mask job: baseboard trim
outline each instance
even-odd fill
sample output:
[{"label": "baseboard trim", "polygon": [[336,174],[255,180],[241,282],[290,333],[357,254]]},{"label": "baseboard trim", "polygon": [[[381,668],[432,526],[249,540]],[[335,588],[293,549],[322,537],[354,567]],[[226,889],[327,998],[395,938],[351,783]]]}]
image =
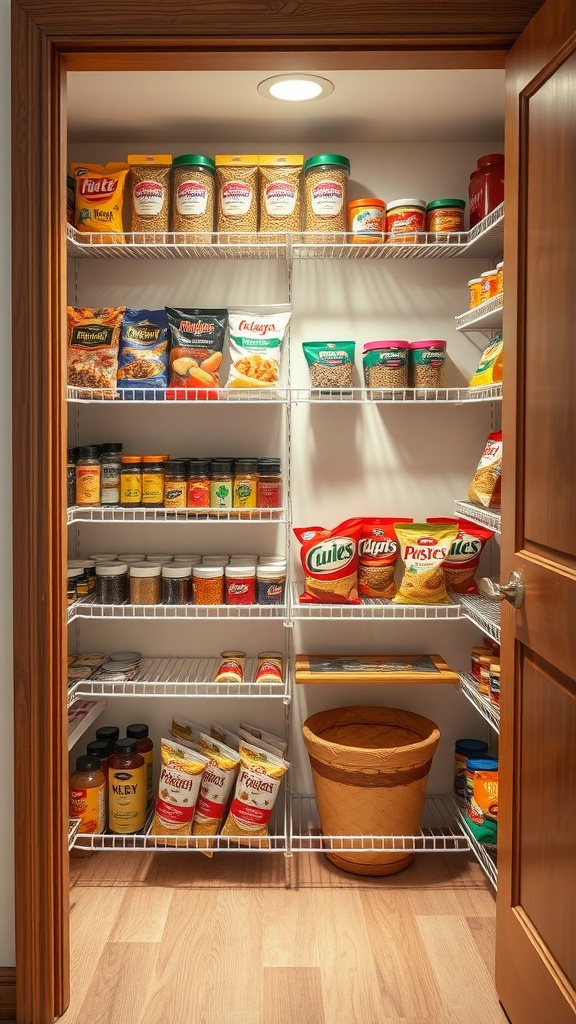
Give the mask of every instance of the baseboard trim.
[{"label": "baseboard trim", "polygon": [[16,977],[15,968],[11,967],[0,967],[0,1021],[14,1021],[16,1017]]}]

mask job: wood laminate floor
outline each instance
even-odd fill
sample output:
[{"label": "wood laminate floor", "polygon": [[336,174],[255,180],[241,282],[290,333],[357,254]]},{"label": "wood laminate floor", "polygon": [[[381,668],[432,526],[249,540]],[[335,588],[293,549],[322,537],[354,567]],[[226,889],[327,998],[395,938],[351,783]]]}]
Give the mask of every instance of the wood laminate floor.
[{"label": "wood laminate floor", "polygon": [[282,854],[220,853],[211,861],[196,853],[108,853],[73,857],[71,864],[71,899],[72,1001],[61,1021],[67,1024],[321,1024],[506,1024],[493,987],[495,898],[477,863],[469,854],[420,854],[405,872],[388,878],[368,879],[345,874],[320,855],[298,854],[292,858],[293,889],[285,889],[285,862]]}]

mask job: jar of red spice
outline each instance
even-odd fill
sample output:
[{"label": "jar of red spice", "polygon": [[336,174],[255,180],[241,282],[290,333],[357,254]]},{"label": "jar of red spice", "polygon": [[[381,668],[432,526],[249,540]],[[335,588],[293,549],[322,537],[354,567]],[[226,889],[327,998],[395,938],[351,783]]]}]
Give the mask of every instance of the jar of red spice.
[{"label": "jar of red spice", "polygon": [[207,460],[195,460],[190,461],[188,466],[187,481],[187,507],[197,509],[210,508],[210,462]]},{"label": "jar of red spice", "polygon": [[251,605],[255,603],[256,593],[256,567],[252,565],[226,565],[224,569],[225,583],[225,604],[230,605]]},{"label": "jar of red spice", "polygon": [[257,466],[257,472],[258,476],[257,485],[257,507],[262,508],[280,508],[282,504],[282,485],[281,464],[280,459],[270,458],[258,459]]},{"label": "jar of red spice", "polygon": [[389,202],[386,215],[386,233],[390,236],[388,241],[393,243],[412,244],[418,241],[417,234],[425,231],[425,218],[426,204],[425,200],[416,198],[407,198]]},{"label": "jar of red spice", "polygon": [[469,198],[470,224],[471,228],[481,221],[492,211],[504,201],[504,155],[500,153],[485,155],[477,159],[477,170],[471,174],[469,185]]}]

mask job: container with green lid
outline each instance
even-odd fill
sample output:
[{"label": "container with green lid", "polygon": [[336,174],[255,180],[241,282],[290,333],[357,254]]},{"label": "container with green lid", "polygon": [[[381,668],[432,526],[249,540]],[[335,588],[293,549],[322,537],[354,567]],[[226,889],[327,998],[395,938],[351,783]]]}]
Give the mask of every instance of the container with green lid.
[{"label": "container with green lid", "polygon": [[[347,180],[350,170],[350,161],[346,157],[335,154],[321,154],[309,158],[304,165],[306,202],[305,231],[310,232],[346,232],[347,193]],[[338,241],[333,237],[325,241]]]},{"label": "container with green lid", "polygon": [[196,237],[192,240],[202,245],[210,242],[214,224],[215,163],[212,158],[199,154],[186,154],[173,159],[173,232],[195,233]]},{"label": "container with green lid", "polygon": [[428,203],[426,207],[426,231],[435,233],[458,232],[464,231],[464,217],[465,201],[457,198],[441,198]]}]

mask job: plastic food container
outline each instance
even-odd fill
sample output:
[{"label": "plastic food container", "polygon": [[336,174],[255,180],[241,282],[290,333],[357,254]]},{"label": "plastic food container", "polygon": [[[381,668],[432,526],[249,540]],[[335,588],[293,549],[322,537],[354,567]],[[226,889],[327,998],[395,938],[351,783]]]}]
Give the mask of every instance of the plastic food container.
[{"label": "plastic food container", "polygon": [[471,309],[478,305],[481,300],[481,289],[482,279],[480,278],[470,279],[468,286],[470,292],[469,307]]},{"label": "plastic food container", "polygon": [[311,232],[346,232],[347,191],[347,181],[350,170],[350,162],[346,157],[335,154],[321,154],[309,158],[304,165],[305,187],[305,230]]},{"label": "plastic food container", "polygon": [[455,745],[454,782],[454,793],[463,800],[466,793],[466,771],[468,758],[478,758],[488,753],[488,743],[485,741],[474,739],[465,738],[456,740]]},{"label": "plastic food container", "polygon": [[498,273],[497,269],[491,270],[481,274],[480,302],[486,301],[498,294]]},{"label": "plastic food container", "polygon": [[224,567],[213,565],[201,565],[193,567],[193,593],[194,603],[198,605],[218,605],[223,604],[224,590]]},{"label": "plastic food container", "polygon": [[225,587],[225,604],[230,605],[254,605],[256,600],[256,567],[252,564],[235,564],[224,567]]},{"label": "plastic food container", "polygon": [[192,598],[192,566],[171,563],[163,566],[161,570],[161,586],[162,594],[161,599],[163,604],[180,605],[190,603]]},{"label": "plastic food container", "polygon": [[377,340],[363,344],[363,359],[364,379],[366,387],[371,389],[378,388],[408,388],[408,370],[410,346],[408,340]]},{"label": "plastic food container", "polygon": [[284,604],[284,600],[286,579],[286,561],[279,561],[274,564],[258,565],[256,569],[257,589],[257,603],[260,605]]},{"label": "plastic food container", "polygon": [[348,202],[348,231],[353,235],[352,242],[356,243],[377,242],[382,240],[381,236],[385,229],[386,204],[383,200],[375,198],[364,198]]},{"label": "plastic food container", "polygon": [[426,209],[426,200],[415,198],[405,198],[388,203],[386,218],[386,233],[390,236],[388,241],[392,243],[411,244],[418,242],[417,234],[425,231]]},{"label": "plastic food container", "polygon": [[428,203],[426,210],[426,231],[433,233],[462,232],[464,228],[464,218],[465,200],[450,198],[441,198]]},{"label": "plastic food container", "polygon": [[154,605],[160,603],[161,593],[161,566],[149,561],[133,564],[129,567],[130,587],[130,603],[140,605]]},{"label": "plastic food container", "polygon": [[115,562],[111,563],[96,563],[96,604],[124,605],[128,598],[128,566],[124,563]]},{"label": "plastic food container", "polygon": [[420,340],[410,343],[410,385],[415,388],[431,388],[435,389],[444,388],[445,374],[446,340]]},{"label": "plastic food container", "polygon": [[195,239],[199,244],[210,243],[214,224],[215,198],[215,184],[216,166],[212,158],[198,154],[186,154],[173,159],[173,231],[178,232],[189,232],[202,233],[201,237]]}]

